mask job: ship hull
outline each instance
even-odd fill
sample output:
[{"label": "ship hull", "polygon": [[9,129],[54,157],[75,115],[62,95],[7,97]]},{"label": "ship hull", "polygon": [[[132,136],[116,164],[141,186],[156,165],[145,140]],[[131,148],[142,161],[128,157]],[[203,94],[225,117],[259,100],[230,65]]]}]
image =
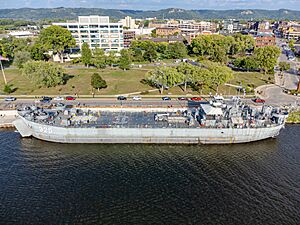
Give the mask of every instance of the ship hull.
[{"label": "ship hull", "polygon": [[62,143],[145,143],[168,144],[175,144],[179,143],[184,144],[221,144],[244,143],[261,140],[277,136],[284,125],[280,125],[262,128],[223,128],[219,129],[215,128],[136,128],[71,128],[43,125],[21,118],[13,122],[17,129],[23,137],[28,137],[32,136],[38,139],[46,141]]}]

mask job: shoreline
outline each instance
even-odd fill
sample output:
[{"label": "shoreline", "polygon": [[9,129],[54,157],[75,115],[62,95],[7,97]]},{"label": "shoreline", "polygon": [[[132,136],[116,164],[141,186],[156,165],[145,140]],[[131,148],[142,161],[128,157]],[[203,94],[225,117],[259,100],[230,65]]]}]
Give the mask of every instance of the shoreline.
[{"label": "shoreline", "polygon": [[286,124],[300,124],[300,111],[296,111],[294,112],[290,112],[286,122]]}]

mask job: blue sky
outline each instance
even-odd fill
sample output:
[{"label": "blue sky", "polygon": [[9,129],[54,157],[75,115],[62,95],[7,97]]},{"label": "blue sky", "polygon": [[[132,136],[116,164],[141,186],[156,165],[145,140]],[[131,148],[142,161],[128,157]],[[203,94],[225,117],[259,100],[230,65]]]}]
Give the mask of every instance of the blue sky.
[{"label": "blue sky", "polygon": [[300,0],[1,0],[0,8],[16,8],[29,7],[38,8],[69,7],[105,8],[124,9],[131,9],[154,10],[173,7],[177,8],[192,9],[282,9],[280,8],[289,9],[300,10]]}]

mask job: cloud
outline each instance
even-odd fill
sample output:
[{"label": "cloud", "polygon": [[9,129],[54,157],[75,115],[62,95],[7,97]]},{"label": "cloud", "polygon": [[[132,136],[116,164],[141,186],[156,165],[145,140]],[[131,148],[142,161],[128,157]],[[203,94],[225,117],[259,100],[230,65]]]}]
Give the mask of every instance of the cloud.
[{"label": "cloud", "polygon": [[151,9],[149,10],[176,7],[176,8],[195,9],[238,9],[236,8],[245,9],[251,8],[264,9],[280,9],[278,8],[296,9],[300,7],[300,0],[108,0],[54,0],[13,0],[7,1],[1,0],[0,8],[9,8],[32,7],[36,8],[43,7],[72,7],[103,8],[137,9]]}]

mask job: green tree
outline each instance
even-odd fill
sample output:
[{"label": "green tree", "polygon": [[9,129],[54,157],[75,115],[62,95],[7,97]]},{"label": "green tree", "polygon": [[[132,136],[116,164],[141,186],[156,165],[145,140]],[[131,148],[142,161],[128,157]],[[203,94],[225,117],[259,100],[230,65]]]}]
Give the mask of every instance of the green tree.
[{"label": "green tree", "polygon": [[31,60],[31,56],[30,52],[26,51],[19,51],[15,53],[14,60],[14,64],[20,69],[22,68],[24,63],[26,63],[26,62]]},{"label": "green tree", "polygon": [[176,68],[170,67],[158,67],[160,68],[156,68],[153,70],[148,72],[146,76],[146,78],[149,82],[150,83],[160,87],[161,94],[163,94],[164,88],[167,87],[172,87],[181,83],[184,81],[184,76],[182,73],[178,72]]},{"label": "green tree", "polygon": [[254,54],[257,61],[261,69],[263,69],[263,70],[265,74],[268,73],[272,72],[274,70],[274,66],[277,64],[277,60],[280,55],[281,51],[278,47],[274,46],[264,46],[266,47],[257,48],[255,49]]},{"label": "green tree", "polygon": [[259,65],[255,57],[249,56],[251,57],[247,56],[249,57],[240,57],[236,59],[233,61],[233,65],[238,68],[243,68],[249,70],[255,69],[259,69]]},{"label": "green tree", "polygon": [[62,84],[65,82],[65,78],[64,71],[63,67],[54,63],[50,62],[40,61],[29,61],[23,64],[22,72],[23,76],[24,76],[35,84],[40,86],[49,87],[54,87],[58,85]]},{"label": "green tree", "polygon": [[295,40],[291,39],[288,44],[291,50],[294,51],[295,51],[295,45],[294,47],[295,43]]},{"label": "green tree", "polygon": [[201,80],[200,76],[200,70],[201,68],[197,66],[194,66],[188,63],[181,63],[180,65],[176,67],[177,71],[185,76],[183,76],[184,88],[185,93],[187,89],[187,85],[188,83],[192,83],[194,84],[200,80]]},{"label": "green tree", "polygon": [[12,84],[6,84],[4,87],[3,92],[7,94],[10,94],[14,92],[15,91],[15,87],[14,89]]},{"label": "green tree", "polygon": [[83,43],[82,47],[81,48],[81,58],[82,64],[83,62],[85,66],[89,67],[90,64],[91,66],[92,60],[92,52],[87,43]]},{"label": "green tree", "polygon": [[229,68],[228,67],[218,63],[208,61],[204,61],[203,63],[202,61],[203,66],[209,71],[209,73],[205,80],[206,83],[212,86],[215,86],[218,93],[218,90],[219,86],[225,83],[234,77],[233,75],[233,71]]},{"label": "green tree", "polygon": [[159,45],[151,41],[147,40],[143,41],[133,41],[131,44],[130,51],[131,49],[134,53],[132,54],[135,54],[137,49],[138,49],[143,52],[142,53],[144,61],[154,62],[158,57],[158,47]]},{"label": "green tree", "polygon": [[49,57],[46,53],[45,55],[46,50],[44,46],[40,43],[37,42],[35,43],[31,46],[29,50],[31,54],[31,58],[34,60],[48,60],[49,58]]},{"label": "green tree", "polygon": [[151,37],[155,37],[153,38],[157,37],[156,30],[157,29],[155,29],[151,31]]},{"label": "green tree", "polygon": [[130,68],[130,66],[132,62],[132,58],[131,51],[126,49],[122,49],[120,53],[121,54],[119,62],[119,68],[125,70],[129,70]]},{"label": "green tree", "polygon": [[14,49],[15,47],[13,41],[14,38],[10,37],[8,38],[2,38],[0,41],[0,55],[1,55],[8,58],[13,58],[14,54]]},{"label": "green tree", "polygon": [[144,61],[143,52],[140,48],[134,48],[132,52],[133,52],[133,60],[136,62],[142,62]]},{"label": "green tree", "polygon": [[169,57],[167,58],[174,59],[178,59],[187,57],[187,49],[185,45],[181,42],[177,42],[169,44],[167,48],[168,55]]},{"label": "green tree", "polygon": [[76,42],[75,41],[70,32],[66,29],[59,26],[53,25],[42,30],[39,36],[39,43],[43,45],[46,51],[47,50],[52,50],[54,54],[58,54],[61,60],[62,63],[63,61],[63,51],[68,48],[74,47]]},{"label": "green tree", "polygon": [[145,61],[153,62],[157,60],[158,56],[156,49],[154,47],[150,47],[144,52],[143,56]]},{"label": "green tree", "polygon": [[281,71],[281,75],[283,71],[286,71],[290,69],[291,67],[291,65],[289,63],[285,62],[279,62],[279,70]]},{"label": "green tree", "polygon": [[234,39],[234,43],[232,47],[232,52],[233,54],[244,53],[248,50],[250,50],[254,48],[255,46],[255,41],[253,37],[249,35],[244,35],[240,33],[233,35]]},{"label": "green tree", "polygon": [[227,61],[227,54],[230,54],[234,43],[235,42],[233,37],[229,36],[217,35],[201,35],[196,38],[192,40],[192,42],[190,46],[191,52],[192,53],[198,56],[204,56],[211,60],[218,62],[222,62],[223,63]]},{"label": "green tree", "polygon": [[112,67],[113,65],[113,64],[117,63],[117,61],[116,52],[114,51],[109,51],[109,53],[107,57],[106,58],[106,64]]},{"label": "green tree", "polygon": [[99,89],[106,88],[107,86],[107,85],[106,81],[102,79],[102,77],[98,74],[100,73],[94,73],[91,78],[91,86],[99,91],[101,90]]},{"label": "green tree", "polygon": [[91,61],[94,66],[96,66],[96,68],[100,69],[104,69],[106,66],[106,58],[104,50],[99,48],[97,48],[93,51],[93,55]]}]

